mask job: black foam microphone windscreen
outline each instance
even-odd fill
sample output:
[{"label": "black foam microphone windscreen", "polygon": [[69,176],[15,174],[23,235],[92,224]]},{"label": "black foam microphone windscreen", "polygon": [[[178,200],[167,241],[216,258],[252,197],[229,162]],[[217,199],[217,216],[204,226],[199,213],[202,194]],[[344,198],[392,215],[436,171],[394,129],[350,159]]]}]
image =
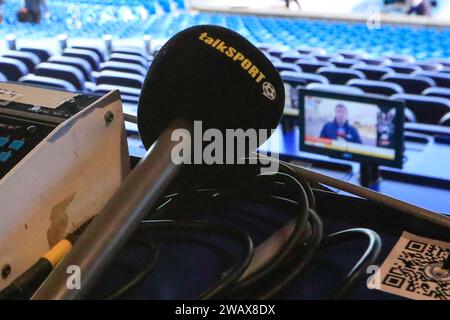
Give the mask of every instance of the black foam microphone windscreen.
[{"label": "black foam microphone windscreen", "polygon": [[138,128],[144,144],[148,149],[173,118],[182,118],[192,120],[201,120],[203,129],[212,128],[223,129],[274,129],[279,123],[284,106],[284,87],[279,74],[267,57],[256,47],[239,34],[223,27],[208,25],[199,25],[187,29],[177,34],[162,47],[154,59],[148,73],[141,92],[138,110]]},{"label": "black foam microphone windscreen", "polygon": [[[196,26],[178,33],[165,44],[154,59],[143,86],[138,107],[138,129],[145,146],[150,149],[125,179],[114,195],[106,204],[87,229],[69,254],[56,268],[34,295],[32,299],[78,299],[84,297],[114,256],[136,229],[140,222],[154,205],[178,174],[182,166],[173,161],[172,152],[178,143],[172,140],[172,135],[178,128],[195,132],[195,121],[201,121],[203,130],[211,128],[222,130],[229,129],[243,129],[269,130],[277,128],[284,106],[284,89],[280,76],[266,56],[241,36],[234,32],[225,28],[216,26]],[[71,265],[77,265],[83,272],[79,290],[71,290],[66,286],[67,268]],[[257,144],[263,143],[270,135],[266,134]]]}]

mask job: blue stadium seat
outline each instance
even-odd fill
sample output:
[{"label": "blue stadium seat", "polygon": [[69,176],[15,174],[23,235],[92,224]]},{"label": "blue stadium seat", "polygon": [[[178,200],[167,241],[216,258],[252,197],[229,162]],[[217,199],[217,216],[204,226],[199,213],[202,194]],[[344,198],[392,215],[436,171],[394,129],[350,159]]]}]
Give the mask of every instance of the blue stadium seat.
[{"label": "blue stadium seat", "polygon": [[114,53],[110,55],[109,61],[115,61],[119,62],[132,63],[140,65],[145,68],[148,68],[148,64],[149,64],[147,60],[141,57],[135,55],[116,53]]},{"label": "blue stadium seat", "polygon": [[42,76],[38,76],[34,74],[29,74],[19,79],[20,82],[38,85],[50,88],[62,89],[66,91],[74,92],[78,90],[69,82],[64,80],[46,77]]},{"label": "blue stadium seat", "polygon": [[269,54],[265,52],[264,53],[269,60],[273,63],[281,63],[283,62],[280,58],[272,56]]},{"label": "blue stadium seat", "polygon": [[139,97],[126,95],[127,94],[121,94],[121,101],[124,103],[128,104],[132,104],[137,105],[139,102]]},{"label": "blue stadium seat", "polygon": [[420,76],[415,75],[395,74],[389,74],[382,77],[381,80],[388,82],[396,83],[404,89],[405,93],[414,94],[420,94],[426,89],[430,87],[436,86],[435,82],[431,78]]},{"label": "blue stadium seat", "polygon": [[320,55],[312,54],[318,61],[327,62],[331,62],[331,60],[336,61],[344,60],[344,57],[340,56],[341,55],[332,54]]},{"label": "blue stadium seat", "polygon": [[428,96],[432,96],[445,98],[450,99],[450,88],[435,87],[432,87],[425,89],[422,94],[423,95]]},{"label": "blue stadium seat", "polygon": [[421,71],[414,73],[419,76],[424,76],[430,78],[435,82],[438,87],[450,88],[450,74],[441,73],[437,72],[429,71]]},{"label": "blue stadium seat", "polygon": [[100,71],[106,70],[110,70],[128,73],[132,73],[140,75],[145,76],[148,70],[137,64],[113,61],[108,61],[103,63],[100,66]]},{"label": "blue stadium seat", "polygon": [[100,63],[100,59],[98,55],[90,50],[82,49],[68,48],[63,51],[62,55],[65,56],[79,58],[86,60],[90,65],[93,71],[97,71]]},{"label": "blue stadium seat", "polygon": [[373,80],[359,79],[351,79],[346,85],[357,87],[368,93],[381,94],[381,95],[390,96],[396,94],[404,93],[403,88],[397,84],[393,83],[386,82]]},{"label": "blue stadium seat", "polygon": [[329,62],[336,66],[334,67],[341,68],[350,68],[355,65],[361,64],[362,63],[358,60],[354,59],[333,59],[335,58],[331,59],[330,58]]},{"label": "blue stadium seat", "polygon": [[358,51],[344,50],[338,50],[336,53],[340,55],[346,59],[356,60],[357,59],[367,58],[367,54],[363,52]]},{"label": "blue stadium seat", "polygon": [[28,73],[28,69],[24,63],[18,60],[10,58],[2,57],[0,57],[0,72],[5,76],[7,80],[12,81],[16,81],[20,78]]},{"label": "blue stadium seat", "polygon": [[450,127],[450,112],[446,114],[440,119],[439,124],[439,125],[443,126]]},{"label": "blue stadium seat", "polygon": [[272,56],[280,58],[282,55],[288,51],[288,49],[278,48],[270,48],[270,49],[266,51]]},{"label": "blue stadium seat", "polygon": [[415,58],[414,57],[410,55],[392,54],[387,54],[383,56],[387,58],[390,60],[394,63],[413,63],[415,62]]},{"label": "blue stadium seat", "polygon": [[361,64],[357,65],[355,65],[351,68],[360,71],[365,75],[367,79],[372,80],[380,80],[384,75],[396,73],[391,69],[389,67],[381,66],[376,66]]},{"label": "blue stadium seat", "polygon": [[286,82],[294,82],[298,84],[299,85],[305,86],[311,83],[316,83],[329,84],[329,83],[328,79],[320,75],[316,74],[298,72],[286,71],[282,71],[280,74],[283,81]]},{"label": "blue stadium seat", "polygon": [[50,52],[45,49],[40,48],[28,47],[22,47],[18,50],[21,51],[26,52],[30,52],[37,55],[39,58],[41,62],[46,62],[51,55]]},{"label": "blue stadium seat", "polygon": [[283,63],[273,63],[274,67],[276,68],[278,72],[287,71],[302,72],[302,69],[298,66],[295,64],[291,63],[287,63],[281,62]]},{"label": "blue stadium seat", "polygon": [[443,69],[443,65],[439,63],[435,62],[428,62],[421,61],[413,63],[423,69],[425,71],[439,71]]},{"label": "blue stadium seat", "polygon": [[54,64],[58,64],[72,66],[77,68],[82,72],[84,76],[87,81],[91,81],[92,79],[92,68],[90,64],[85,60],[81,58],[72,57],[66,56],[57,55],[49,58],[48,61]]},{"label": "blue stadium seat", "polygon": [[71,46],[71,48],[78,49],[86,50],[91,51],[97,54],[98,57],[101,63],[105,61],[105,52],[101,49],[99,47],[80,45],[74,45],[76,46]]},{"label": "blue stadium seat", "polygon": [[443,65],[445,67],[450,67],[450,59],[434,59],[430,60],[430,61],[439,63]]},{"label": "blue stadium seat", "polygon": [[317,47],[307,47],[304,46],[296,48],[296,51],[300,53],[301,54],[312,55],[314,54],[319,55],[326,55],[327,53],[325,49]]},{"label": "blue stadium seat", "polygon": [[136,74],[125,73],[107,70],[100,72],[96,80],[97,85],[108,84],[117,86],[121,86],[140,89],[142,86],[144,81],[144,77]]},{"label": "blue stadium seat", "polygon": [[305,88],[313,90],[329,92],[346,94],[359,95],[363,95],[364,91],[356,87],[354,87],[343,85],[324,84],[318,83],[311,83]]},{"label": "blue stadium seat", "polygon": [[140,57],[145,58],[145,56],[142,51],[142,49],[136,48],[114,48],[112,52],[111,53],[125,54],[130,55],[135,55]]},{"label": "blue stadium seat", "polygon": [[2,54],[3,57],[16,59],[22,62],[26,65],[29,72],[33,71],[35,66],[41,62],[39,58],[36,54],[29,52],[16,51],[10,50],[12,51],[7,51]]},{"label": "blue stadium seat", "polygon": [[405,74],[409,74],[423,70],[420,67],[414,64],[408,63],[398,63],[394,62],[388,65],[388,67],[392,69],[397,73]]},{"label": "blue stadium seat", "polygon": [[45,62],[38,65],[35,69],[34,74],[38,76],[42,76],[57,79],[64,80],[70,83],[78,90],[85,90],[85,79],[83,73],[77,68],[72,66],[66,65],[56,64],[48,62]]},{"label": "blue stadium seat", "polygon": [[0,82],[6,82],[7,80],[7,79],[4,74],[0,72]]},{"label": "blue stadium seat", "polygon": [[295,62],[296,65],[300,67],[303,71],[303,72],[310,73],[315,73],[321,68],[325,67],[334,68],[334,64],[327,62],[313,61],[300,59]]},{"label": "blue stadium seat", "polygon": [[365,75],[360,71],[352,69],[339,68],[335,68],[323,67],[325,68],[321,68],[316,72],[319,74],[327,78],[331,84],[338,84],[342,85],[346,84],[349,80],[354,79],[366,79]]},{"label": "blue stadium seat", "polygon": [[98,93],[103,95],[114,90],[119,90],[123,96],[124,95],[131,96],[139,98],[140,94],[140,89],[121,86],[120,85],[100,84],[101,85],[97,85],[93,91],[94,93]]},{"label": "blue stadium seat", "polygon": [[357,59],[368,65],[380,66],[384,66],[389,64],[393,62],[390,59],[381,57],[382,58],[361,58]]},{"label": "blue stadium seat", "polygon": [[306,56],[299,53],[296,51],[290,51],[283,53],[280,57],[281,61],[287,63],[292,63],[299,59],[304,58],[302,57]]},{"label": "blue stadium seat", "polygon": [[440,72],[445,73],[450,73],[450,67],[443,67],[440,71]]},{"label": "blue stadium seat", "polygon": [[446,113],[450,112],[450,100],[443,98],[409,94],[398,94],[391,96],[391,100],[392,99],[406,102],[405,103],[405,107],[411,110],[415,115],[418,123],[434,124],[438,124],[440,120]]}]

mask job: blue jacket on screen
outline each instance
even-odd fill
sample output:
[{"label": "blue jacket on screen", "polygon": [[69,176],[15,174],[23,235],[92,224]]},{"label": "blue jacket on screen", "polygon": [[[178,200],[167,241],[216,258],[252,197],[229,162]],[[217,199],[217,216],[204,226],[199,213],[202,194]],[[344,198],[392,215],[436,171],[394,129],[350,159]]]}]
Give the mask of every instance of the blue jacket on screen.
[{"label": "blue jacket on screen", "polygon": [[[322,129],[320,134],[320,138],[337,139],[337,135],[338,125],[336,121],[337,120],[335,120],[325,124]],[[346,122],[343,127],[344,127],[345,131],[345,140],[349,142],[358,143],[362,144],[362,141],[358,132],[357,129],[352,126]]]}]

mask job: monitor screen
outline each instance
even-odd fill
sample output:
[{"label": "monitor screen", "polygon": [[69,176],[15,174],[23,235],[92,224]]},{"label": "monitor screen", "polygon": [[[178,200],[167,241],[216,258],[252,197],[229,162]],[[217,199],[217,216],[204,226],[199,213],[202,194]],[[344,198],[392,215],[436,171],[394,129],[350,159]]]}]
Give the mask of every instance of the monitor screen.
[{"label": "monitor screen", "polygon": [[370,96],[358,96],[301,89],[299,93],[300,119],[300,150],[319,153],[342,159],[392,166],[401,168],[403,161],[403,119],[404,107],[402,102]]}]

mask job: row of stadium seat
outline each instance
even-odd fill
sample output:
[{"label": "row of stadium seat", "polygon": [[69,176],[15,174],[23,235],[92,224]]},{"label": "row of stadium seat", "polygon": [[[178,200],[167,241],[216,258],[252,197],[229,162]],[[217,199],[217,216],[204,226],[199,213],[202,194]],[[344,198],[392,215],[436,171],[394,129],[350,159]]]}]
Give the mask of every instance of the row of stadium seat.
[{"label": "row of stadium seat", "polygon": [[117,48],[109,54],[98,48],[90,46],[74,46],[63,50],[61,54],[53,55],[43,49],[23,47],[18,50],[10,50],[0,54],[0,80],[5,81],[17,81],[72,91],[91,92],[103,94],[114,89],[120,89],[124,102],[137,103],[141,87],[152,57],[146,55],[138,50],[129,48]]},{"label": "row of stadium seat", "polygon": [[274,17],[263,17],[247,15],[182,12],[159,14],[153,14],[146,5],[155,2],[142,0],[136,7],[136,2],[121,1],[120,5],[108,7],[101,4],[89,4],[81,3],[78,8],[73,1],[49,1],[50,18],[37,25],[17,22],[16,13],[20,6],[20,1],[7,1],[5,5],[5,21],[0,29],[0,37],[14,32],[18,38],[25,38],[33,35],[33,39],[42,38],[52,38],[61,33],[67,33],[76,38],[100,38],[106,34],[112,34],[115,38],[136,39],[150,33],[157,39],[167,39],[179,31],[193,25],[204,24],[222,25],[238,32],[254,43],[270,43],[294,48],[301,45],[325,48],[332,53],[342,50],[356,50],[363,47],[370,56],[379,56],[383,54],[393,55],[398,54],[411,56],[418,60],[450,57],[450,30],[446,28],[383,24],[380,29],[369,29],[365,22],[352,22]]},{"label": "row of stadium seat", "polygon": [[[259,46],[270,58],[286,83],[293,83],[297,86],[322,85],[322,89],[374,94],[387,96],[405,101],[407,109],[406,117],[408,121],[433,124],[445,124],[445,116],[450,110],[450,75],[448,71],[450,61],[440,59],[416,63],[412,57],[404,56],[396,56],[368,59],[362,52],[341,52],[330,56],[324,49],[303,47],[294,51],[275,50],[264,45]],[[114,89],[121,90],[123,102],[136,104],[139,96],[139,90],[143,83],[146,72],[153,57],[145,54],[139,49],[117,48],[108,54],[99,48],[90,46],[74,46],[64,49],[60,54],[51,56],[46,50],[24,47],[17,51],[12,50],[0,53],[0,79],[51,86],[70,91],[82,91],[103,94]],[[411,69],[405,70],[396,67],[407,66]],[[348,65],[340,64],[349,61]]]}]

